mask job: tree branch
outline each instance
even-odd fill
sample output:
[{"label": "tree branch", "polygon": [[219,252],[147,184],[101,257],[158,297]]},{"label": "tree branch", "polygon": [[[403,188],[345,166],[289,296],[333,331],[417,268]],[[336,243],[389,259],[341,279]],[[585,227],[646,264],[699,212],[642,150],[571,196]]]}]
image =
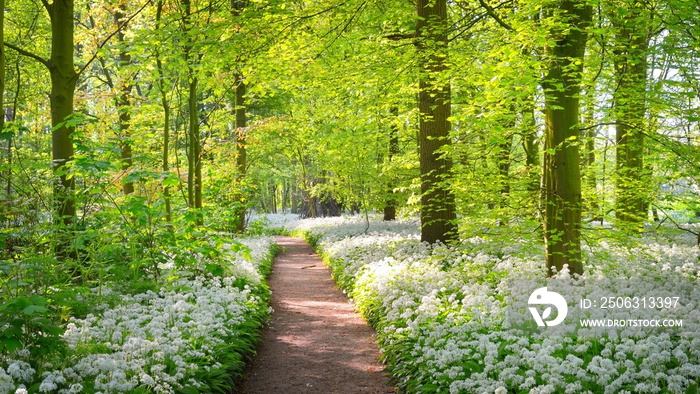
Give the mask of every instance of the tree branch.
[{"label": "tree branch", "polygon": [[495,13],[494,9],[490,6],[483,0],[479,0],[480,5],[485,9],[487,14],[493,18],[497,23],[506,29],[510,31],[514,30],[511,26],[504,21]]},{"label": "tree branch", "polygon": [[590,126],[584,127],[580,127],[579,129],[580,131],[584,131],[596,128],[603,126],[612,126],[623,125],[632,126],[628,123],[622,122],[604,122],[602,123],[598,123]]},{"label": "tree branch", "polygon": [[46,66],[49,69],[50,65],[49,61],[33,53],[6,42],[4,42],[4,46],[14,50],[20,54],[34,59]]},{"label": "tree branch", "polygon": [[[113,37],[120,32],[126,27],[128,23],[141,13],[150,3],[150,1],[146,1],[142,7],[140,8],[117,28],[115,31],[110,34],[98,45],[97,49],[103,48],[107,43]],[[78,78],[84,72],[97,57],[99,52],[100,51],[96,50],[92,56],[80,69],[77,74]]]},{"label": "tree branch", "polygon": [[[367,3],[367,1],[363,1],[350,17],[348,20],[344,21],[345,22],[340,30],[330,42],[318,53],[314,57],[314,59],[317,59],[338,40],[347,30],[351,24],[360,14]],[[341,27],[341,23],[330,30],[324,37],[334,31],[338,30],[339,27]]]},{"label": "tree branch", "polygon": [[416,38],[416,32],[411,32],[413,33],[399,33],[391,34],[384,36],[385,39],[397,41],[399,40],[412,39]]},{"label": "tree branch", "polygon": [[47,12],[51,13],[51,5],[45,0],[41,0],[42,5],[43,5]]}]

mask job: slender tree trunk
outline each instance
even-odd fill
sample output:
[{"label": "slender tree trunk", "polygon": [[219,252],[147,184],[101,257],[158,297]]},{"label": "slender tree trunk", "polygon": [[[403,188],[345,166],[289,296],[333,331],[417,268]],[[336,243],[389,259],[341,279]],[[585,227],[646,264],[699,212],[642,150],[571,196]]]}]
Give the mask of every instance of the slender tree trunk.
[{"label": "slender tree trunk", "polygon": [[287,206],[288,208],[287,201],[288,203],[289,191],[288,184],[285,179],[282,184],[282,212],[285,213],[287,212]]},{"label": "slender tree trunk", "polygon": [[[195,119],[195,127],[190,126],[193,138],[194,146],[193,152],[194,156],[195,172],[195,208],[200,211],[203,207],[203,188],[202,163],[203,159],[202,154],[202,146],[199,123],[199,111],[196,109],[193,117],[191,111],[191,121]],[[195,109],[198,103],[197,101],[196,90],[199,81],[195,78]],[[198,224],[202,224],[201,211],[198,215],[200,220]]]},{"label": "slender tree trunk", "polygon": [[[394,106],[391,109],[392,120],[390,129],[389,142],[388,161],[391,163],[396,155],[399,153],[399,137],[398,133],[399,131],[397,123],[398,119],[398,107]],[[387,195],[385,205],[383,212],[383,221],[392,221],[396,219],[396,204],[397,206],[396,196],[393,190],[395,186],[393,181],[390,179],[387,183]]]},{"label": "slender tree trunk", "polygon": [[[164,90],[161,90],[161,101],[163,109],[163,137],[162,160],[162,169],[164,173],[169,173],[169,156],[170,134],[170,107],[165,94]],[[172,214],[170,190],[170,186],[164,186],[163,191],[165,201],[166,217],[167,222],[172,222]]]},{"label": "slender tree trunk", "polygon": [[586,102],[583,117],[583,124],[586,128],[582,134],[585,143],[582,163],[582,167],[584,174],[584,178],[588,187],[591,191],[590,196],[590,201],[586,204],[592,220],[599,220],[601,216],[597,190],[597,180],[595,164],[595,147],[596,129],[593,125],[595,121],[594,117],[595,103],[595,90],[593,86],[589,86],[585,95]]},{"label": "slender tree trunk", "polygon": [[[194,208],[195,204],[194,189],[195,188],[194,184],[195,180],[194,169],[194,136],[192,128],[196,127],[192,121],[193,116],[192,103],[192,91],[196,91],[196,80],[190,79],[188,90],[188,122],[187,137],[188,181],[187,187],[188,205],[189,208]],[[196,110],[194,110],[195,114],[196,119]],[[194,103],[196,106],[196,98]]]},{"label": "slender tree trunk", "polygon": [[[117,100],[118,104],[119,117],[120,139],[122,165],[121,167],[124,172],[128,173],[133,166],[133,158],[131,137],[129,129],[131,124],[130,107],[130,101],[129,94],[123,86]],[[134,182],[124,180],[122,187],[123,193],[126,195],[134,193]]]},{"label": "slender tree trunk", "polygon": [[[235,139],[237,152],[236,159],[236,186],[242,189],[246,174],[246,160],[247,156],[246,147],[246,132],[247,122],[245,102],[246,87],[242,77],[238,76],[238,84],[236,88],[236,97],[235,116],[236,120]],[[242,233],[245,229],[245,220],[246,208],[245,195],[241,191],[240,196],[235,203],[239,204],[235,207],[238,226],[237,230]]]},{"label": "slender tree trunk", "polygon": [[[510,179],[509,174],[511,162],[511,150],[513,142],[513,134],[509,133],[505,138],[498,146],[497,160],[499,193],[499,205],[502,209],[506,205],[510,192]],[[502,217],[499,221],[500,226],[501,225],[505,224],[507,220],[506,215],[498,215]],[[507,129],[512,129],[515,125],[515,123],[511,123],[507,125]]]},{"label": "slender tree trunk", "polygon": [[545,196],[545,209],[544,232],[548,273],[559,271],[567,264],[571,274],[581,274],[583,270],[581,255],[581,194],[580,161],[578,146],[579,133],[579,99],[581,76],[587,36],[586,29],[590,23],[592,16],[591,7],[572,0],[559,1],[559,11],[567,20],[567,28],[553,32],[557,43],[552,47],[546,49],[549,63],[546,78],[543,84],[545,95],[545,150],[543,167]]},{"label": "slender tree trunk", "polygon": [[[202,225],[201,211],[202,205],[201,144],[199,132],[198,89],[198,78],[192,62],[197,61],[194,59],[202,56],[192,55],[193,44],[196,38],[189,36],[187,40],[185,55],[187,61],[188,73],[188,83],[189,87],[188,92],[188,206],[196,210],[197,224]],[[185,13],[183,22],[187,34],[192,34],[189,27],[191,23],[192,12],[190,0],[184,0],[183,3],[185,9]]]},{"label": "slender tree trunk", "polygon": [[614,62],[617,87],[614,93],[614,112],[616,120],[616,202],[615,209],[618,225],[623,228],[640,230],[647,215],[647,200],[644,188],[645,171],[644,162],[645,143],[644,136],[646,107],[647,57],[649,39],[644,17],[652,17],[646,14],[642,4],[635,1],[626,5],[624,16],[613,15],[613,22],[616,30],[615,39]]},{"label": "slender tree trunk", "polygon": [[539,150],[536,141],[536,130],[534,98],[531,98],[527,107],[522,112],[522,124],[523,148],[525,155],[525,163],[528,177],[527,186],[527,190],[536,195],[540,187],[540,178],[539,174],[540,170]]},{"label": "slender tree trunk", "polygon": [[[4,37],[4,22],[5,0],[0,0],[0,134],[4,133],[5,117],[4,97],[5,87],[5,60]],[[7,138],[7,160],[8,164],[7,169],[7,175],[6,198],[9,200],[11,196],[12,184],[12,138]]]},{"label": "slender tree trunk", "polygon": [[[132,168],[133,164],[132,143],[130,133],[131,120],[130,107],[131,103],[130,96],[132,88],[130,81],[126,81],[122,79],[119,83],[119,93],[116,100],[117,108],[119,116],[120,143],[122,164],[122,171],[127,172]],[[116,35],[120,48],[117,58],[119,68],[126,68],[131,62],[131,57],[125,46],[125,42],[124,27],[126,15],[126,3],[122,2],[119,5],[114,15],[115,22],[119,30]],[[132,194],[134,191],[134,183],[129,181],[124,181],[122,186],[124,195]]]},{"label": "slender tree trunk", "polygon": [[[188,101],[188,111],[189,119],[188,138],[189,156],[188,169],[189,173],[188,178],[188,194],[190,207],[197,209],[202,209],[202,190],[201,167],[201,144],[199,132],[199,117],[197,91],[198,89],[198,77],[194,75],[194,70],[192,70],[189,86]],[[201,217],[197,222],[201,225]]]},{"label": "slender tree trunk", "polygon": [[443,157],[442,149],[450,144],[449,134],[451,126],[449,120],[451,108],[451,92],[447,67],[448,42],[447,37],[447,0],[417,0],[418,21],[416,31],[419,66],[419,128],[421,191],[421,240],[429,243],[453,241],[458,235],[456,222],[455,199],[450,186],[452,164],[449,158]]},{"label": "slender tree trunk", "polygon": [[308,205],[310,217],[315,219],[317,216],[314,204],[314,198],[311,194],[312,180],[310,179],[307,171],[306,158],[299,148],[297,148],[297,154],[301,165],[302,175],[301,173],[302,179],[301,185],[303,186],[301,193],[303,193],[303,197],[301,210],[303,215],[307,218],[305,210],[304,203]]},{"label": "slender tree trunk", "polygon": [[[162,169],[164,173],[169,172],[170,119],[171,111],[167,96],[165,84],[165,77],[160,53],[156,47],[155,53],[156,63],[158,74],[158,85],[160,93],[160,99],[163,110],[163,138],[162,161]],[[170,191],[170,186],[164,186],[163,191],[166,213],[166,220],[169,224],[172,220],[172,215]],[[163,4],[163,0],[159,0],[157,4],[156,19],[156,29],[159,29],[162,16]]]},{"label": "slender tree trunk", "polygon": [[543,199],[541,186],[542,182],[542,166],[540,165],[539,150],[537,139],[537,127],[535,119],[535,102],[533,96],[529,96],[526,104],[521,113],[521,124],[520,128],[522,136],[522,145],[525,156],[525,172],[526,186],[531,203],[526,205],[530,208],[527,215],[535,219],[540,217],[541,208],[540,204]]},{"label": "slender tree trunk", "polygon": [[273,183],[270,187],[271,197],[271,203],[272,213],[275,214],[277,213],[277,203],[278,205],[277,196],[277,185]]},{"label": "slender tree trunk", "polygon": [[[239,188],[234,209],[237,220],[237,231],[242,233],[245,229],[245,218],[247,207],[246,194],[243,189],[246,175],[247,154],[246,149],[246,144],[247,122],[245,101],[246,97],[246,86],[242,75],[237,74],[236,77],[238,83],[236,87],[235,108],[235,114],[236,126],[234,138],[237,153],[236,158],[236,187]],[[236,20],[245,8],[247,1],[243,0],[230,0],[230,4],[233,16]],[[241,62],[240,56],[236,61]]]},{"label": "slender tree trunk", "polygon": [[[19,59],[17,59],[15,63],[15,69],[16,79],[12,107],[10,108],[4,108],[2,113],[3,129],[5,119],[10,122],[15,121],[18,106],[22,83],[21,82],[21,72]],[[14,144],[14,135],[10,135],[7,142],[8,158],[8,166],[6,190],[7,198],[10,199],[12,195],[13,187],[13,173],[12,169],[13,159],[13,152],[12,148]],[[5,71],[4,66],[2,71]],[[4,94],[4,87],[3,89],[2,88]]]}]

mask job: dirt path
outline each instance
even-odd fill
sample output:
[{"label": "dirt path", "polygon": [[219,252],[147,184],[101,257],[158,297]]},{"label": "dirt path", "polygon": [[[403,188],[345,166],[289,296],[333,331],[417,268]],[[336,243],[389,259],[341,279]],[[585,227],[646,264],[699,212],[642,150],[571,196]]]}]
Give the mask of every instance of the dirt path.
[{"label": "dirt path", "polygon": [[379,353],[378,346],[372,337],[373,331],[360,316],[355,313],[346,296],[336,288],[328,269],[304,240],[290,237],[277,237],[277,243],[285,249],[275,259],[273,271],[268,280],[272,290],[272,306],[274,310],[268,327],[264,330],[262,343],[254,360],[247,370],[247,378],[241,393],[291,394],[298,393],[332,393],[343,394],[364,393],[381,394],[394,392],[378,361]]}]

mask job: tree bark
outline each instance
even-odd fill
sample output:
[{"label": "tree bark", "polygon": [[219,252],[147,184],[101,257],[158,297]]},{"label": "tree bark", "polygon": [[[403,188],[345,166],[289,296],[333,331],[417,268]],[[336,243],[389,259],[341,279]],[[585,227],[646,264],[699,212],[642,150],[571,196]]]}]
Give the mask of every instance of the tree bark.
[{"label": "tree bark", "polygon": [[[121,147],[122,170],[127,174],[133,165],[132,143],[130,133],[131,120],[130,107],[131,103],[130,96],[132,88],[130,82],[123,79],[119,83],[119,93],[116,100],[117,108],[119,116],[119,126],[120,134],[119,138]],[[120,48],[118,56],[118,68],[127,67],[131,62],[131,57],[124,46],[125,40],[124,29],[123,25],[126,17],[126,3],[122,2],[119,5],[114,15],[115,22],[117,26],[118,30],[116,35]],[[122,186],[124,195],[132,194],[134,191],[134,183],[129,181],[124,181]]]},{"label": "tree bark", "polygon": [[[188,157],[188,201],[191,208],[198,209],[202,208],[202,191],[201,168],[201,148],[199,132],[199,120],[197,90],[198,88],[198,78],[194,74],[193,69],[190,74],[188,98],[188,148],[189,152]],[[197,221],[201,224],[201,220]]]},{"label": "tree bark", "polygon": [[580,161],[578,145],[579,133],[579,94],[587,34],[586,30],[592,18],[591,7],[572,0],[564,0],[559,2],[558,12],[566,19],[566,28],[553,31],[556,44],[547,49],[548,70],[543,85],[545,96],[545,148],[543,168],[545,208],[544,233],[546,252],[546,264],[549,274],[563,269],[566,264],[571,274],[581,274],[583,270],[581,255],[581,194]]},{"label": "tree bark", "polygon": [[298,205],[298,190],[296,182],[292,182],[291,193],[291,213],[296,214],[300,213],[299,212]]},{"label": "tree bark", "polygon": [[[66,174],[66,166],[73,158],[74,153],[72,139],[74,127],[64,122],[73,115],[73,100],[78,76],[75,70],[73,57],[74,45],[74,0],[56,0],[51,4],[47,4],[47,10],[50,16],[52,29],[51,52],[50,58],[47,63],[51,79],[50,104],[53,130],[52,135],[52,155],[53,169],[56,179],[54,186],[55,213],[54,221],[65,226],[71,226],[76,216],[74,191],[75,187],[74,179]],[[58,254],[66,255],[66,245],[58,246]]]},{"label": "tree bark", "polygon": [[[511,150],[513,142],[513,134],[509,131],[503,141],[498,144],[497,163],[498,172],[499,200],[499,208],[503,209],[506,205],[510,194],[510,181],[509,174],[511,163]],[[507,221],[506,215],[499,213],[499,225],[504,225]],[[511,122],[506,125],[506,129],[510,130],[515,127],[515,122]]]},{"label": "tree bark", "polygon": [[522,120],[522,124],[521,128],[523,137],[523,149],[525,153],[525,161],[527,180],[527,189],[536,199],[539,194],[541,176],[539,173],[540,168],[539,151],[536,141],[536,135],[537,131],[536,127],[535,116],[534,97],[529,97],[527,107],[521,112]]},{"label": "tree bark", "polygon": [[[162,161],[162,169],[164,173],[169,173],[169,156],[170,134],[170,106],[167,98],[162,61],[159,52],[157,48],[155,51],[156,63],[158,74],[158,85],[160,93],[160,99],[163,110],[163,138]],[[165,201],[166,216],[166,220],[169,224],[172,220],[172,215],[170,191],[170,186],[163,186],[163,193]],[[157,2],[156,21],[156,29],[160,28],[160,23],[162,15],[163,5],[163,0]]]},{"label": "tree bark", "polygon": [[[243,75],[236,73],[236,78],[238,83],[236,87],[235,108],[235,116],[236,126],[234,134],[234,139],[236,146],[236,187],[238,187],[234,209],[234,214],[237,219],[237,231],[241,233],[245,231],[245,218],[247,207],[247,194],[244,190],[244,183],[246,175],[247,154],[246,147],[246,142],[247,122],[245,101],[246,97],[246,86],[244,80]],[[233,17],[237,19],[246,7],[247,0],[230,0],[230,4]],[[239,55],[236,60],[238,63],[242,61]]]},{"label": "tree bark", "polygon": [[[396,123],[398,120],[398,107],[395,106],[391,108],[392,121],[390,129],[389,142],[388,161],[392,162],[394,158],[399,152],[399,143],[398,126]],[[397,203],[394,191],[395,184],[390,178],[387,183],[387,195],[383,212],[383,221],[392,221],[396,219],[396,208]]]},{"label": "tree bark", "polygon": [[[243,78],[239,76],[236,91],[235,120],[236,118],[235,141],[237,153],[236,158],[236,185],[239,189],[243,187],[246,174],[246,161],[247,157],[246,146],[246,132],[247,122],[245,102],[246,88]],[[246,207],[245,194],[240,190],[239,198],[237,198],[235,209],[235,215],[238,219],[237,221],[238,231],[242,233],[245,229],[245,221]]]},{"label": "tree bark", "polygon": [[453,241],[458,235],[456,222],[455,199],[450,186],[452,162],[444,156],[443,149],[450,145],[449,133],[451,126],[449,120],[451,108],[451,92],[447,69],[448,42],[447,37],[447,0],[417,0],[417,16],[416,41],[419,64],[419,134],[421,193],[421,240],[429,243]]},{"label": "tree bark", "polygon": [[636,1],[624,4],[625,12],[623,18],[616,15],[612,16],[615,32],[614,64],[617,87],[613,94],[614,114],[616,121],[616,200],[615,211],[619,227],[640,230],[647,215],[647,198],[644,189],[645,170],[644,163],[645,142],[644,137],[646,107],[647,57],[649,39],[645,21],[651,15],[646,15],[643,4]]},{"label": "tree bark", "polygon": [[[5,0],[0,0],[0,134],[4,133],[5,115],[4,99],[5,85],[5,61],[4,38],[4,22]],[[8,162],[7,171],[8,171],[7,175],[6,198],[9,200],[11,196],[12,184],[12,142],[11,138],[8,138],[7,145]]]},{"label": "tree bark", "polygon": [[[188,206],[196,211],[196,224],[201,225],[203,221],[201,216],[202,200],[201,147],[201,142],[199,131],[198,90],[198,77],[193,63],[196,57],[202,57],[192,54],[195,37],[189,36],[186,43],[185,54],[188,70],[188,150]],[[191,0],[183,0],[184,10],[183,22],[185,33],[191,36],[192,32],[190,29],[192,13],[191,4]]]},{"label": "tree bark", "polygon": [[585,95],[586,102],[583,117],[583,124],[586,128],[582,134],[585,143],[584,150],[582,157],[582,167],[584,174],[584,179],[588,187],[591,191],[589,199],[586,204],[592,220],[599,220],[602,218],[597,190],[597,180],[595,164],[595,148],[596,128],[594,127],[595,97],[595,90],[593,86],[589,86]]}]

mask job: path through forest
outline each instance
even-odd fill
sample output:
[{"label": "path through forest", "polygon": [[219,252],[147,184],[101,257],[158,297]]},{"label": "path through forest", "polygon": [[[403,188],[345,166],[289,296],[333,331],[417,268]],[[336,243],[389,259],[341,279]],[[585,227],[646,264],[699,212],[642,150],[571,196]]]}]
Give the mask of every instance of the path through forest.
[{"label": "path through forest", "polygon": [[272,293],[272,306],[274,310],[269,325],[264,329],[263,338],[256,357],[246,371],[247,377],[242,392],[246,394],[263,393],[336,393],[340,394],[361,393],[381,394],[394,392],[378,360],[379,354],[378,346],[372,337],[373,331],[361,317],[355,313],[346,296],[335,286],[328,269],[304,240],[290,237],[277,237],[277,243],[285,249],[275,259],[273,271],[268,280]]}]

